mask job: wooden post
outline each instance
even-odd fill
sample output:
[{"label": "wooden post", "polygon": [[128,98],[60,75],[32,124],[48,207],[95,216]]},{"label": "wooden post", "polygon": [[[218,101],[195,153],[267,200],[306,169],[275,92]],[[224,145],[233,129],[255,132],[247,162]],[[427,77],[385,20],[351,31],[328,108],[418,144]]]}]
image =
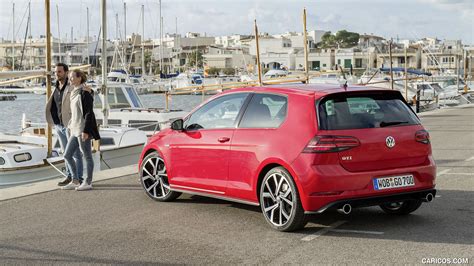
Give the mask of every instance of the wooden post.
[{"label": "wooden post", "polygon": [[[48,101],[51,95],[51,42],[50,19],[50,0],[45,0],[46,22],[46,102]],[[52,153],[52,128],[48,123],[47,128],[47,157],[51,157]]]},{"label": "wooden post", "polygon": [[169,97],[168,99],[169,92],[167,91],[165,91],[165,110],[168,111],[169,109]]},{"label": "wooden post", "polygon": [[407,49],[406,46],[404,50],[405,58],[405,69],[404,73],[405,77],[404,85],[405,89],[405,98],[408,102],[408,83],[407,66],[408,66],[407,59]]},{"label": "wooden post", "polygon": [[303,19],[304,37],[304,49],[305,67],[305,76],[306,84],[310,83],[309,82],[309,78],[308,57],[308,43],[307,38],[306,19],[306,8],[304,8],[303,15]]},{"label": "wooden post", "polygon": [[464,92],[467,93],[468,91],[467,79],[468,75],[468,63],[467,50],[464,50],[463,53],[463,61],[464,65],[463,67],[464,81],[465,85],[464,86]]},{"label": "wooden post", "polygon": [[258,72],[258,80],[259,86],[262,86],[262,77],[260,60],[259,51],[259,41],[258,29],[257,24],[255,19],[254,22],[255,39],[256,43],[256,56]]},{"label": "wooden post", "polygon": [[393,74],[392,68],[393,69],[392,52],[392,39],[389,43],[389,52],[390,68],[390,78],[391,88],[393,91],[394,87]]}]

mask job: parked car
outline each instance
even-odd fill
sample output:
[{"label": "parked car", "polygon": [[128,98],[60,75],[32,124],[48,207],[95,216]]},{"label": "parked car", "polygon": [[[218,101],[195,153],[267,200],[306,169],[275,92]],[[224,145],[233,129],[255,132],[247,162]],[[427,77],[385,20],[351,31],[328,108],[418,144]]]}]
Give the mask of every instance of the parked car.
[{"label": "parked car", "polygon": [[327,84],[310,84],[306,85],[285,85],[234,89],[215,96],[199,106],[183,119],[179,119],[173,122],[170,129],[162,130],[150,139],[142,152],[139,167],[140,180],[147,195],[156,201],[172,201],[184,193],[196,194],[248,204],[261,206],[264,217],[272,228],[282,231],[292,231],[305,227],[305,214],[320,213],[330,209],[338,209],[347,214],[354,208],[379,205],[383,211],[392,214],[408,214],[419,208],[422,202],[431,202],[436,194],[435,185],[436,167],[432,155],[429,134],[399,92],[360,86],[341,87]]}]

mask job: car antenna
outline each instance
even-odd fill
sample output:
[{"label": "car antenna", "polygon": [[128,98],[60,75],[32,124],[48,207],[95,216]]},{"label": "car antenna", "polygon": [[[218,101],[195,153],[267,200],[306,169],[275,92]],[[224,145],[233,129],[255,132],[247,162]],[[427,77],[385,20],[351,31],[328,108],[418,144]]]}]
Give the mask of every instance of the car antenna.
[{"label": "car antenna", "polygon": [[347,86],[348,88],[347,84],[348,82],[344,71],[340,65],[338,65],[339,68],[341,72],[342,76],[344,80],[344,84],[342,86],[344,89],[345,90],[347,91]]}]

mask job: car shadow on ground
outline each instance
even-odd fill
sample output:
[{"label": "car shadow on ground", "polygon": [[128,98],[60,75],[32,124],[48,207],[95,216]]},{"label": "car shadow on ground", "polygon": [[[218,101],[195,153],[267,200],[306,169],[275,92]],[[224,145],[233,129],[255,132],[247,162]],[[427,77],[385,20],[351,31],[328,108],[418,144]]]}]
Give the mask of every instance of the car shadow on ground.
[{"label": "car shadow on ground", "polygon": [[[472,221],[474,210],[471,200],[474,196],[474,192],[468,191],[442,190],[437,193],[443,197],[436,198],[432,203],[425,203],[414,213],[407,215],[400,215],[386,214],[377,206],[354,209],[351,214],[347,215],[341,213],[336,210],[329,210],[321,214],[313,214],[306,217],[308,223],[305,228],[290,234],[303,237],[308,234],[312,234],[330,226],[339,221],[345,222],[336,229],[375,232],[375,233],[344,233],[328,231],[326,235],[341,237],[374,238],[433,243],[474,244],[474,235],[468,226]],[[200,204],[219,205],[249,211],[249,215],[262,212],[260,207],[236,203],[200,196],[181,196],[176,202],[187,204]],[[260,222],[265,223],[263,216]],[[234,215],[242,215],[241,211]],[[272,230],[269,226],[268,230]]]}]

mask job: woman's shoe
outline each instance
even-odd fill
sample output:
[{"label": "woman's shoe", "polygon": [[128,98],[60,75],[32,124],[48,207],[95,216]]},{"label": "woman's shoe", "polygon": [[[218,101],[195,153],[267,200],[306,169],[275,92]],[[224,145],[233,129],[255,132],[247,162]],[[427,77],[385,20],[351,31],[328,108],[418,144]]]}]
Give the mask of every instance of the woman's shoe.
[{"label": "woman's shoe", "polygon": [[88,184],[87,181],[84,181],[81,185],[76,187],[76,189],[75,187],[76,191],[80,191],[91,190],[92,188],[92,184]]},{"label": "woman's shoe", "polygon": [[73,182],[75,181],[71,181],[70,183],[62,187],[63,190],[73,190],[81,184],[77,183]]}]

